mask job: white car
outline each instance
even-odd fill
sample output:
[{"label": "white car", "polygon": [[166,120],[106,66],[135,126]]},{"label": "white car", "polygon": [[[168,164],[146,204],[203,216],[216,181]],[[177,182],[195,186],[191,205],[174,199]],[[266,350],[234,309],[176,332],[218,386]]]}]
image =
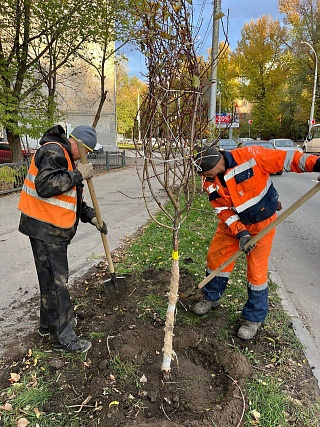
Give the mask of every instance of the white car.
[{"label": "white car", "polygon": [[306,140],[304,141],[303,146],[303,151],[306,153],[315,153],[320,154],[320,124],[311,127]]},{"label": "white car", "polygon": [[300,146],[296,146],[293,140],[284,138],[279,138],[277,139],[272,139],[268,141],[273,145],[273,146],[276,150],[277,149],[288,151],[297,151],[301,152],[303,151]]}]

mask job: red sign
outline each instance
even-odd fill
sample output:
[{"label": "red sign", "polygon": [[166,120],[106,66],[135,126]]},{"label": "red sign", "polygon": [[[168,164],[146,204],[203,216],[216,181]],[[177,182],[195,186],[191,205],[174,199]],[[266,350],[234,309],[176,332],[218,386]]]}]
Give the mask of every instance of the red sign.
[{"label": "red sign", "polygon": [[216,116],[215,120],[217,124],[220,123],[230,124],[231,122],[231,115],[216,115]]},{"label": "red sign", "polygon": [[252,124],[252,120],[250,118],[248,121],[249,126],[250,125]]},{"label": "red sign", "polygon": [[316,123],[315,119],[312,119],[310,122],[311,125],[314,125]]}]

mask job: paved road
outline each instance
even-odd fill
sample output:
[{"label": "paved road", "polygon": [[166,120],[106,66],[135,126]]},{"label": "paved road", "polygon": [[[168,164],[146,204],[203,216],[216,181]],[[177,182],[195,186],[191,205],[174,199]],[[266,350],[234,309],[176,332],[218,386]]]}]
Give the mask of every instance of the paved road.
[{"label": "paved road", "polygon": [[[34,262],[28,237],[21,234],[18,230],[20,213],[17,209],[19,193],[5,196],[0,198],[0,237],[1,245],[0,249],[1,263],[0,288],[0,329],[1,339],[0,356],[5,352],[5,343],[10,341],[13,336],[17,343],[17,347],[22,344],[18,342],[20,336],[36,327],[38,316],[37,301],[30,302],[31,298],[38,295],[38,284]],[[143,226],[149,218],[142,196],[141,183],[138,177],[133,157],[126,162],[132,165],[94,177],[93,181],[101,213],[108,225],[108,242],[111,251],[117,248],[129,236],[133,235],[139,227]],[[68,249],[69,257],[70,283],[76,277],[80,276],[104,257],[104,251],[100,235],[92,225],[80,223],[78,230]],[[89,193],[85,190],[85,200],[92,206]],[[153,212],[157,209],[154,203],[150,208]],[[158,189],[157,193],[162,194],[163,190]],[[155,181],[155,189],[160,187]]]},{"label": "paved road", "polygon": [[[320,246],[320,214],[319,209],[320,191],[278,226],[271,256],[271,271],[276,281],[281,284],[281,291],[285,299],[286,308],[294,321],[296,333],[302,343],[306,348],[306,354],[311,366],[314,366],[314,373],[320,385],[320,341],[319,318],[320,284],[320,266],[319,262]],[[274,183],[280,195],[284,209],[286,209],[317,183],[318,173],[306,174],[284,173],[283,175],[273,177]]]}]

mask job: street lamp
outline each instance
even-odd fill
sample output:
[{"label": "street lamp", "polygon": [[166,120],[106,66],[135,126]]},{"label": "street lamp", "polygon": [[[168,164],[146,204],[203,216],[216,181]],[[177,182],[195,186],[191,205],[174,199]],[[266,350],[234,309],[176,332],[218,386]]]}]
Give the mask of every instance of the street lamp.
[{"label": "street lamp", "polygon": [[141,127],[140,110],[140,90],[142,87],[141,85],[138,90],[138,106],[137,104],[138,110],[137,115],[138,133],[138,144],[142,143],[141,142]]},{"label": "street lamp", "polygon": [[143,83],[139,86],[138,90],[137,105],[138,112],[137,110],[137,116],[138,134],[138,142],[140,145],[141,141],[141,125],[140,108],[140,90],[146,87],[147,85],[147,83]]},{"label": "street lamp", "polygon": [[313,91],[311,109],[310,114],[309,127],[309,131],[314,122],[314,112],[315,100],[316,92],[317,78],[318,60],[317,55],[313,47],[310,43],[303,41],[300,43],[308,45],[313,52],[315,56],[315,69],[314,80]]},{"label": "street lamp", "polygon": [[213,11],[213,18],[212,39],[211,62],[211,68],[210,83],[209,104],[208,119],[211,123],[215,125],[216,109],[217,87],[217,72],[219,49],[219,26],[221,18],[225,15],[223,13],[221,10],[221,0],[214,0]]}]

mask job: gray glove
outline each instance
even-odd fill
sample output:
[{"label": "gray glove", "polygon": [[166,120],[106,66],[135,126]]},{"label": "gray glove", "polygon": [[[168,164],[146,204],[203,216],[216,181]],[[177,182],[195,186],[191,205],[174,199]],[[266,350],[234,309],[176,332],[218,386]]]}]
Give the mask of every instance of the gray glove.
[{"label": "gray glove", "polygon": [[77,166],[77,170],[80,172],[83,178],[83,180],[87,180],[93,177],[94,174],[93,169],[93,165],[90,163],[85,164],[79,163]]},{"label": "gray glove", "polygon": [[108,231],[107,230],[107,226],[105,222],[103,220],[102,226],[99,225],[98,222],[97,218],[95,217],[93,218],[92,218],[91,222],[97,229],[97,230],[106,235],[107,235]]},{"label": "gray glove", "polygon": [[241,250],[245,252],[245,254],[249,254],[251,251],[256,245],[254,244],[249,245],[245,250],[244,247],[247,242],[248,243],[251,239],[252,238],[250,234],[248,234],[243,236],[242,236],[239,241],[239,246]]}]

